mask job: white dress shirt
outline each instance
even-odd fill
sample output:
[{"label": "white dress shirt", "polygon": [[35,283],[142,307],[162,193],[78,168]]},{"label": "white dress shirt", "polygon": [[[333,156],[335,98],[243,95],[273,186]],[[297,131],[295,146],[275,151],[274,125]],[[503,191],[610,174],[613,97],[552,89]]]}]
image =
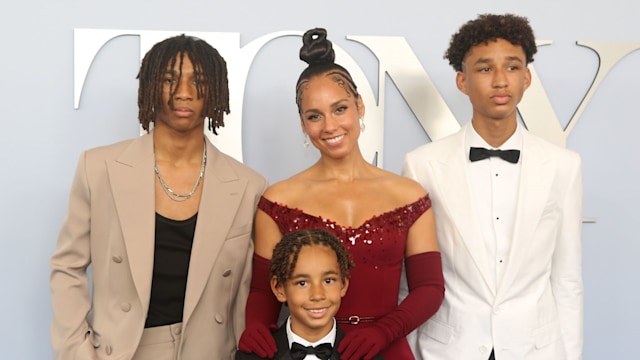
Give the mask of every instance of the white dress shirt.
[{"label": "white dress shirt", "polygon": [[[316,346],[325,343],[329,343],[333,346],[335,344],[336,334],[336,327],[335,318],[333,321],[333,326],[331,330],[327,335],[315,342],[310,342],[296,334],[291,330],[291,319],[290,316],[287,320],[286,330],[287,336],[289,343],[289,349],[291,349],[293,343],[296,342],[304,346]],[[319,360],[319,358],[314,355],[307,355],[304,360]]]},{"label": "white dress shirt", "polygon": [[[471,181],[471,191],[473,204],[482,228],[482,237],[485,243],[491,271],[494,276],[494,288],[496,288],[502,278],[503,272],[508,261],[513,238],[513,234],[521,167],[522,155],[517,163],[513,164],[497,157],[493,157],[473,162],[469,161],[469,173]],[[469,126],[465,139],[465,145],[468,153],[470,147],[481,147],[489,149],[496,149],[490,146],[475,130],[473,126]],[[522,131],[518,123],[515,133],[497,149],[503,150],[522,150]]]}]

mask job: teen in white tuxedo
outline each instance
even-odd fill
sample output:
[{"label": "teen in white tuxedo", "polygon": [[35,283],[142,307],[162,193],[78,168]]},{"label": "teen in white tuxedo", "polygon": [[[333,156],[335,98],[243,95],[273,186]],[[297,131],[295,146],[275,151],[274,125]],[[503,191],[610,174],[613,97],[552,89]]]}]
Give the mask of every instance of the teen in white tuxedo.
[{"label": "teen in white tuxedo", "polygon": [[456,86],[468,96],[473,107],[473,120],[454,135],[422,146],[406,155],[402,174],[420,182],[432,198],[446,287],[444,302],[437,313],[418,329],[414,351],[424,359],[506,360],[529,359],[549,360],[581,359],[583,338],[583,289],[581,269],[581,241],[582,193],[581,164],[579,155],[528,133],[517,121],[517,105],[532,81],[528,67],[536,51],[535,39],[527,19],[519,16],[486,14],[468,22],[453,36],[445,56],[457,72]]}]

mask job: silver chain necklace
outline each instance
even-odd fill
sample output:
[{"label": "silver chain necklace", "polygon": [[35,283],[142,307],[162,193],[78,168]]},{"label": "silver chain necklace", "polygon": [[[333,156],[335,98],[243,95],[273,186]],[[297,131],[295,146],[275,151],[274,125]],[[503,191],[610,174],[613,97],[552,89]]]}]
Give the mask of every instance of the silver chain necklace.
[{"label": "silver chain necklace", "polygon": [[177,193],[167,186],[167,185],[163,180],[156,164],[154,160],[154,169],[158,179],[164,191],[171,200],[178,202],[183,202],[187,200],[193,196],[200,184],[203,177],[206,163],[207,153],[206,142],[205,140],[203,155],[202,159],[200,172],[197,180],[194,186],[190,192],[186,194]]}]

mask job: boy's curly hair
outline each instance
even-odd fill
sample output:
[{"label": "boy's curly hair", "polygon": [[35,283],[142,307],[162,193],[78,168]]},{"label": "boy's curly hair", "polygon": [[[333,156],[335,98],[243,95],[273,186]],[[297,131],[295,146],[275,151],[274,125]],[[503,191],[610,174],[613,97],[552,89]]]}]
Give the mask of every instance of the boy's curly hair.
[{"label": "boy's curly hair", "polygon": [[471,48],[480,44],[488,44],[489,41],[494,41],[498,39],[503,39],[508,41],[512,44],[521,46],[526,56],[526,65],[534,61],[533,57],[537,50],[534,34],[527,18],[511,14],[498,15],[494,14],[480,14],[477,19],[469,21],[462,26],[456,34],[452,35],[449,47],[444,56],[448,60],[450,65],[457,71],[462,71],[462,67],[465,57]]},{"label": "boy's curly hair", "polygon": [[330,248],[335,252],[340,270],[340,274],[342,281],[350,277],[349,270],[355,266],[349,253],[339,239],[327,231],[322,229],[311,229],[292,232],[284,236],[279,243],[275,246],[270,264],[270,271],[271,277],[275,276],[277,280],[277,284],[284,284],[292,275],[296,265],[300,251],[303,246],[320,245],[326,246]]}]

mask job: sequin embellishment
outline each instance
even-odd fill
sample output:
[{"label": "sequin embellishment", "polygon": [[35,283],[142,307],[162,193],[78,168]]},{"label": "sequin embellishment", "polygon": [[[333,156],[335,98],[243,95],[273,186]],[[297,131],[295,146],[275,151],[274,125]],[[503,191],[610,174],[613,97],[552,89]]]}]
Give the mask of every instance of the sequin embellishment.
[{"label": "sequin embellishment", "polygon": [[[270,216],[276,223],[283,234],[303,229],[318,228],[323,228],[331,232],[339,238],[354,258],[355,264],[372,262],[385,264],[398,262],[403,260],[406,239],[409,229],[418,218],[431,207],[431,201],[427,195],[412,203],[378,215],[374,215],[358,227],[342,226],[329,219],[308,214],[302,210],[274,202],[262,197],[257,207]],[[371,246],[377,248],[372,252]]]}]

